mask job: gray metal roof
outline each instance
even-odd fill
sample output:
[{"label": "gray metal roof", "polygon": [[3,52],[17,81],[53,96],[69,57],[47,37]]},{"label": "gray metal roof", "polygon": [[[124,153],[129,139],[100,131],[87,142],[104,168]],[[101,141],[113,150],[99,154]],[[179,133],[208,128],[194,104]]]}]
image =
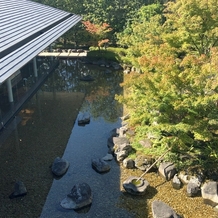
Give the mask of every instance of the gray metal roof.
[{"label": "gray metal roof", "polygon": [[39,53],[67,31],[81,20],[81,16],[73,14],[57,9],[34,2],[27,0],[0,0],[0,83],[4,82],[9,77]]}]

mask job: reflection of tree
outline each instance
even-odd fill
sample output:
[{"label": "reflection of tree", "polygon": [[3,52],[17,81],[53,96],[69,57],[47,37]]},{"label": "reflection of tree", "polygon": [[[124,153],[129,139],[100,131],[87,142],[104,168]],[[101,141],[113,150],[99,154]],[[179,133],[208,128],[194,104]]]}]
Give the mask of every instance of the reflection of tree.
[{"label": "reflection of tree", "polygon": [[[119,85],[122,81],[122,73],[118,72],[106,73],[106,69],[93,65],[85,65],[78,61],[68,59],[70,60],[61,60],[59,67],[55,71],[48,79],[45,83],[42,90],[52,92],[61,92],[65,91],[70,92],[81,92],[86,94],[86,98],[82,110],[85,111],[89,111],[94,118],[101,117],[108,121],[115,121],[120,114],[120,106],[114,98],[115,94],[118,94],[122,91]],[[93,77],[95,81],[89,82],[80,81],[81,76],[85,75],[89,75]]]}]

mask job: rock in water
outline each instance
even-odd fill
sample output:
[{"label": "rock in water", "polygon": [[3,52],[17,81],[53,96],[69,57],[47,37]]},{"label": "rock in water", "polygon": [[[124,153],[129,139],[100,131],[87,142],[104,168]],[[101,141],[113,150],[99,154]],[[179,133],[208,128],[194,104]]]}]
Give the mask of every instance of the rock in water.
[{"label": "rock in water", "polygon": [[69,162],[66,160],[59,157],[58,157],[54,160],[51,170],[52,168],[52,172],[57,176],[61,176],[66,173],[67,170],[69,166]]},{"label": "rock in water", "polygon": [[27,194],[27,190],[23,182],[21,181],[17,181],[15,184],[14,188],[14,192],[8,197],[11,199],[18,197],[19,197],[23,196]]},{"label": "rock in water", "polygon": [[89,205],[92,203],[92,194],[90,186],[86,183],[79,183],[81,184],[74,185],[74,186],[71,191],[67,196],[66,198],[62,200],[60,204],[63,208],[68,209],[72,209],[77,210]]},{"label": "rock in water", "polygon": [[92,166],[95,171],[99,173],[105,173],[109,171],[110,171],[110,166],[107,162],[100,158],[94,158],[96,159],[92,159]]},{"label": "rock in water", "polygon": [[78,125],[82,125],[83,126],[90,123],[90,114],[87,112],[83,113],[82,113],[78,115]]}]

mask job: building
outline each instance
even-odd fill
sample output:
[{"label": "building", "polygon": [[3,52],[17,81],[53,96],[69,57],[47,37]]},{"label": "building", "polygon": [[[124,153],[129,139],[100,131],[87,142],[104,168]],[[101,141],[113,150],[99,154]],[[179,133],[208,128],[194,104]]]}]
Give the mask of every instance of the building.
[{"label": "building", "polygon": [[62,35],[75,25],[82,19],[81,16],[70,13],[34,2],[27,0],[0,0],[0,71],[0,129],[4,128],[16,114],[25,101],[31,96],[40,84],[54,68],[57,63],[55,59],[49,58],[42,59],[37,57],[39,53],[49,46]]}]

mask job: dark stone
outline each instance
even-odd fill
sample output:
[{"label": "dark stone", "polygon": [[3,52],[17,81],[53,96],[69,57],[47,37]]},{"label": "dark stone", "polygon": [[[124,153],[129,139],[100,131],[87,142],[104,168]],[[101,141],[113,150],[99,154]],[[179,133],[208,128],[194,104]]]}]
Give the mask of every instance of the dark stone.
[{"label": "dark stone", "polygon": [[60,202],[61,206],[66,209],[72,209],[77,210],[87,206],[91,204],[92,202],[92,192],[90,186],[86,183],[81,183],[79,184],[74,186],[71,191],[67,196],[67,197]]},{"label": "dark stone", "polygon": [[79,79],[82,81],[91,82],[89,81],[94,81],[94,78],[90,75],[86,75],[84,76],[83,76]]},{"label": "dark stone", "polygon": [[174,164],[169,162],[162,162],[160,165],[158,170],[160,175],[161,176],[168,181],[172,179],[177,172],[177,171]]},{"label": "dark stone", "polygon": [[27,190],[23,182],[21,181],[17,181],[14,186],[14,192],[8,197],[11,199],[18,197],[21,197],[26,195],[27,194]]},{"label": "dark stone", "polygon": [[54,161],[52,165],[52,169],[51,167],[52,173],[53,173],[57,176],[61,176],[64,175],[69,167],[69,165],[70,165],[68,161],[59,157],[57,157]]},{"label": "dark stone", "polygon": [[182,217],[177,214],[176,213],[172,208],[165,203],[159,200],[156,200],[152,202],[152,210],[153,218],[180,218]]},{"label": "dark stone", "polygon": [[94,158],[96,159],[92,159],[92,166],[95,171],[99,173],[105,173],[109,171],[110,171],[110,166],[107,162],[102,159],[98,158]]},{"label": "dark stone", "polygon": [[80,115],[79,113],[78,120],[78,125],[85,125],[90,123],[90,114],[88,113],[81,113]]},{"label": "dark stone", "polygon": [[133,176],[130,177],[126,180],[123,182],[123,186],[125,190],[129,193],[133,195],[144,195],[146,191],[149,186],[149,185],[148,181],[142,178],[139,179],[139,177]]}]

